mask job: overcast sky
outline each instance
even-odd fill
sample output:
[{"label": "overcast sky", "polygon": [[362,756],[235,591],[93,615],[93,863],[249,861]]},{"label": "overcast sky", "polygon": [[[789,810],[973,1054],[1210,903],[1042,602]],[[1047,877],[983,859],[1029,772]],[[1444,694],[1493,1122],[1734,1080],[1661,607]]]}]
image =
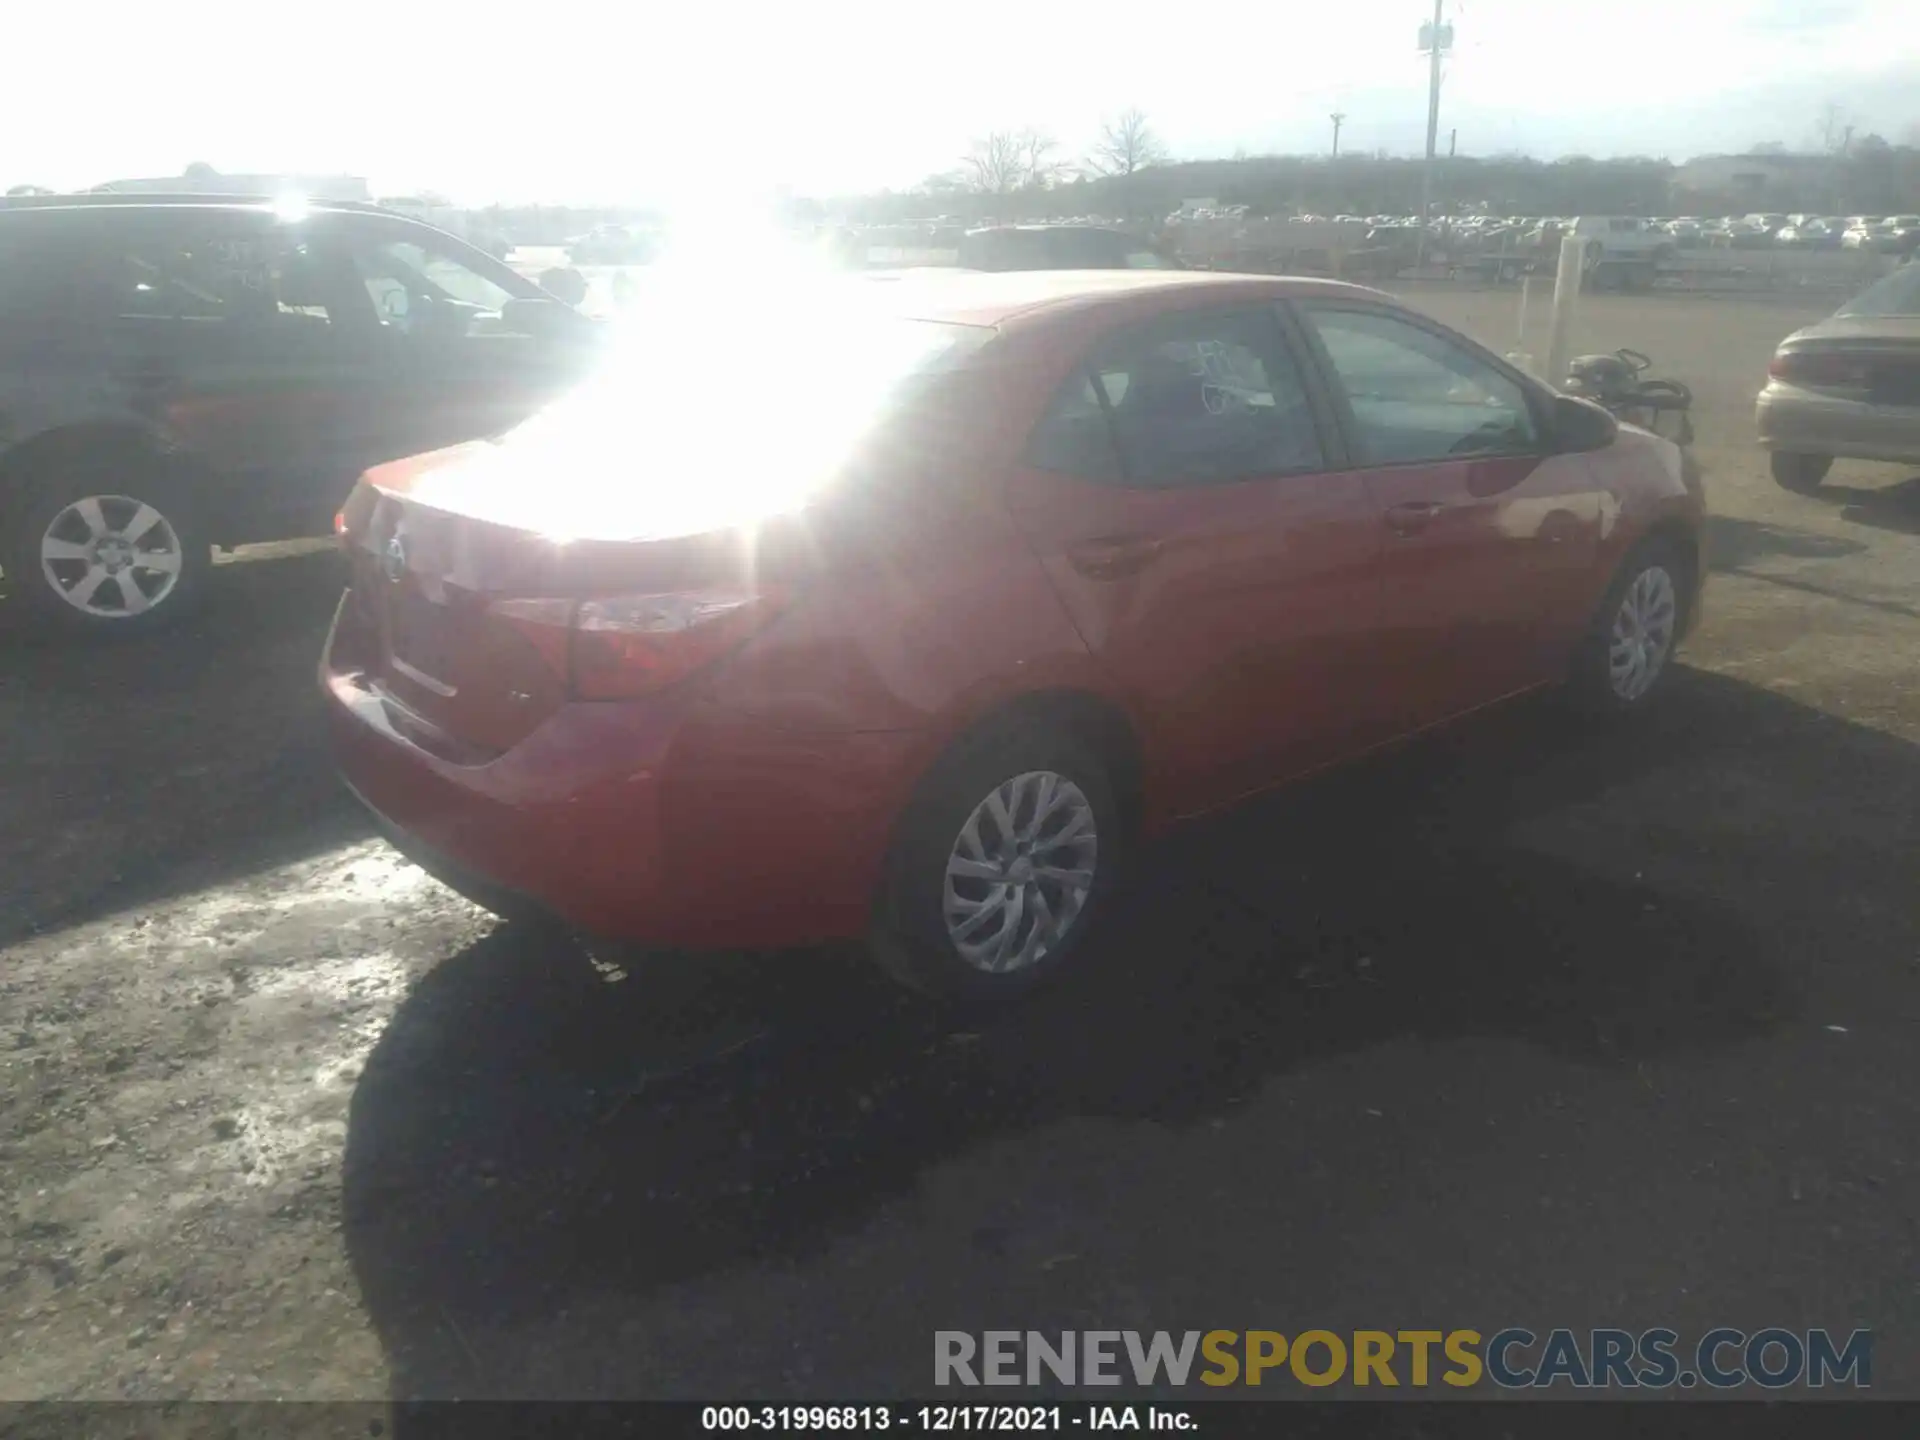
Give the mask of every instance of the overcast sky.
[{"label": "overcast sky", "polygon": [[[725,4],[408,5],[387,0],[334,0],[298,8],[208,0],[175,11],[38,0],[9,8],[9,77],[0,91],[0,182],[76,186],[121,177],[176,174],[193,159],[227,170],[344,171],[367,176],[381,194],[433,187],[463,202],[685,200],[782,184],[810,193],[907,186],[954,164],[972,136],[994,127],[1041,126],[1070,154],[1085,154],[1104,116],[1136,104],[1178,157],[1317,150],[1327,146],[1332,110],[1347,112],[1342,148],[1417,153],[1424,142],[1426,68],[1415,47],[1423,0],[1310,0],[1305,4],[1121,0],[812,0]],[[1813,141],[1823,105],[1837,102],[1863,133],[1920,139],[1920,0],[1447,0],[1457,39],[1442,95],[1442,141],[1457,126],[1461,153],[1689,155]]]}]

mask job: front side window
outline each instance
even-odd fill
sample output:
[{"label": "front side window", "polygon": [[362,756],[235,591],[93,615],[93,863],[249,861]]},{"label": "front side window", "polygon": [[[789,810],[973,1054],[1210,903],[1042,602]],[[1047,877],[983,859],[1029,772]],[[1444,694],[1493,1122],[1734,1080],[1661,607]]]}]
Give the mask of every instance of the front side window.
[{"label": "front side window", "polygon": [[1522,386],[1470,350],[1411,322],[1377,311],[1305,306],[1302,312],[1319,336],[1351,409],[1360,464],[1373,466],[1537,451],[1540,436]]},{"label": "front side window", "polygon": [[1188,316],[1142,328],[1109,344],[1060,391],[1032,439],[1028,458],[1037,466],[1100,479],[1120,478],[1133,485],[1159,487],[1198,485],[1323,469],[1323,455],[1303,383],[1264,311],[1234,311]]},{"label": "front side window", "polygon": [[513,291],[454,256],[411,239],[360,239],[352,246],[355,266],[367,293],[385,326],[402,334],[472,336],[512,333],[504,317],[508,301],[517,297]]}]

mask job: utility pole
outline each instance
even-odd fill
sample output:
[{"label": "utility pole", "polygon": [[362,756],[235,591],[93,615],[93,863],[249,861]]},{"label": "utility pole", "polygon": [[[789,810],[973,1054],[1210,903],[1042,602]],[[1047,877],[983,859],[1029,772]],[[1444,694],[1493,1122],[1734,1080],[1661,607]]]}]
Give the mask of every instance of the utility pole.
[{"label": "utility pole", "polygon": [[1430,84],[1424,170],[1422,176],[1421,222],[1422,226],[1421,247],[1423,259],[1426,241],[1426,229],[1431,219],[1433,176],[1436,158],[1442,59],[1452,40],[1451,28],[1444,23],[1444,0],[1434,0],[1432,22],[1421,27],[1421,46],[1430,57]]},{"label": "utility pole", "polygon": [[1344,112],[1333,112],[1330,117],[1333,127],[1333,135],[1331,159],[1337,160],[1339,152],[1340,133],[1346,116]]}]

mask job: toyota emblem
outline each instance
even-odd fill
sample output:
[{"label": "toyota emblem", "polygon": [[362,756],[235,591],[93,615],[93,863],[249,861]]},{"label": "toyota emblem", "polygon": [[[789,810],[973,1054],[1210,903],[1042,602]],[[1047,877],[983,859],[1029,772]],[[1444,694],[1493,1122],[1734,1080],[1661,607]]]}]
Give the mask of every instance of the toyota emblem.
[{"label": "toyota emblem", "polygon": [[404,539],[397,532],[387,543],[382,556],[383,571],[390,582],[398,583],[407,571],[407,554]]}]

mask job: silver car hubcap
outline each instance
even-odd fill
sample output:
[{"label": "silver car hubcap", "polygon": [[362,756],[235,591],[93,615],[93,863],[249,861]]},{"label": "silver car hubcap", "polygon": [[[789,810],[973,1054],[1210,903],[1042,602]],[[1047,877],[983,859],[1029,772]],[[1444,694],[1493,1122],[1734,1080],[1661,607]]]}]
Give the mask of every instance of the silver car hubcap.
[{"label": "silver car hubcap", "polygon": [[1609,647],[1610,682],[1615,695],[1626,702],[1638,699],[1651,688],[1671,653],[1677,616],[1676,590],[1671,576],[1663,567],[1650,566],[1640,572],[1628,586],[1612,624]]},{"label": "silver car hubcap", "polygon": [[1069,934],[1091,892],[1097,860],[1097,828],[1091,801],[1075,782],[1052,771],[1031,771],[1005,781],[976,806],[956,838],[945,871],[943,910],[950,940],[966,963],[989,973],[1008,973],[1034,965]]},{"label": "silver car hubcap", "polygon": [[150,505],[122,495],[102,495],[80,498],[59,512],[44,532],[39,550],[47,583],[63,600],[87,615],[105,619],[122,619],[137,615],[166,600],[179,581],[184,557],[183,545],[170,522]]}]

